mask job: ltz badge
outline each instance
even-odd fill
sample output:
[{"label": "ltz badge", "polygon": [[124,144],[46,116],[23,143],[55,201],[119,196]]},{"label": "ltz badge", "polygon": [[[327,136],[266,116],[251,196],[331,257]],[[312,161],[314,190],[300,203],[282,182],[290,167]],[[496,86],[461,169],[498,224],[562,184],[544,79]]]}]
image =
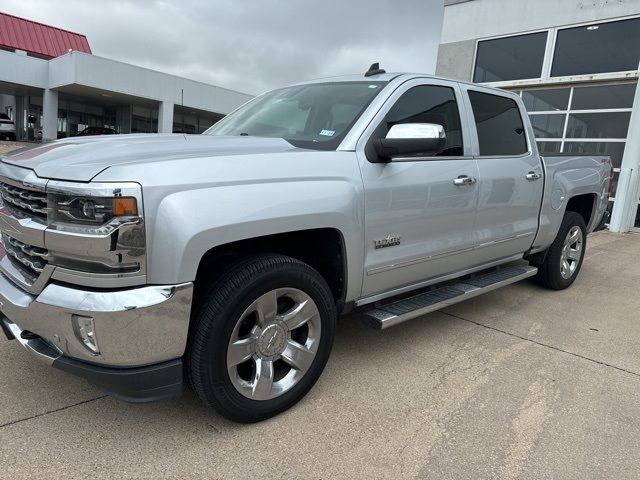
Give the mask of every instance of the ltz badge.
[{"label": "ltz badge", "polygon": [[377,249],[394,246],[401,244],[401,237],[398,235],[393,235],[389,234],[384,238],[380,239],[376,239],[373,241],[375,250]]}]

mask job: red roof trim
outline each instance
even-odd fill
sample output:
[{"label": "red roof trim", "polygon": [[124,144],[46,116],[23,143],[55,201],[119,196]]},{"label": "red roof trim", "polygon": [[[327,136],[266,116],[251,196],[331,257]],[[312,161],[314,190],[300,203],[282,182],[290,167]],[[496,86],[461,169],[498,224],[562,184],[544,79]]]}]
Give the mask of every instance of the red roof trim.
[{"label": "red roof trim", "polygon": [[80,33],[58,27],[53,26],[39,22],[27,19],[23,17],[18,17],[18,16],[2,12],[0,12],[0,16],[11,17],[17,20],[21,20],[31,24],[39,25],[48,29],[52,29],[83,37],[87,38],[85,35]]},{"label": "red roof trim", "polygon": [[48,58],[53,58],[65,54],[69,49],[87,53],[92,53],[86,36],[66,30],[0,12],[0,46],[7,48],[23,50],[31,54]]}]

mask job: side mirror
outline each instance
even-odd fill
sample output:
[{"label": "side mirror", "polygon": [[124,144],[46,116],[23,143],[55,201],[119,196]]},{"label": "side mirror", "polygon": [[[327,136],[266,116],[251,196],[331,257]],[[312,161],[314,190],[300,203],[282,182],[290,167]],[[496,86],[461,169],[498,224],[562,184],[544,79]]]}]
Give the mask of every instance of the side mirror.
[{"label": "side mirror", "polygon": [[427,123],[408,123],[406,124],[396,124],[392,126],[384,139],[376,139],[374,142],[374,147],[377,154],[383,161],[389,161],[395,157],[419,154],[430,155],[434,155],[442,151],[445,147],[446,137],[443,125]]}]

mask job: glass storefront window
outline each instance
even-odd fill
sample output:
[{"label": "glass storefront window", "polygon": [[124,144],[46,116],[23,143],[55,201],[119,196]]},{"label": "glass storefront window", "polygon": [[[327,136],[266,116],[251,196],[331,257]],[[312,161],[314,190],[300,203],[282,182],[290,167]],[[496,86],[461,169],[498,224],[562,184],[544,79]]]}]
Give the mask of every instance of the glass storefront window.
[{"label": "glass storefront window", "polygon": [[637,70],[640,60],[640,18],[609,22],[558,30],[551,74],[552,77]]},{"label": "glass storefront window", "polygon": [[620,168],[625,147],[625,142],[592,142],[570,141],[566,141],[564,147],[564,152],[569,153],[592,155],[610,155],[612,160],[613,168]]},{"label": "glass storefront window", "polygon": [[174,110],[173,127],[173,133],[201,134],[223,117],[223,115],[191,109],[186,107],[176,106]]},{"label": "glass storefront window", "polygon": [[542,142],[537,142],[539,153],[543,154],[560,153],[562,144],[560,141],[554,142],[550,142],[544,141]]},{"label": "glass storefront window", "polygon": [[[520,92],[529,109],[533,109],[529,115],[537,138],[544,139],[536,143],[541,154],[566,153],[581,155],[609,155],[615,168],[611,199],[615,198],[618,179],[624,153],[636,83],[623,82],[615,84],[611,83],[583,86],[563,87],[556,89],[541,89],[525,90]],[[563,111],[556,113],[536,113],[536,108],[542,109],[554,106],[564,105],[564,100],[556,101],[560,96],[560,91],[564,91],[568,104]],[[566,131],[563,136],[562,129],[564,119],[567,119]],[[627,111],[615,111],[615,109]]]},{"label": "glass storefront window", "polygon": [[522,92],[522,99],[528,111],[567,111],[570,93],[571,88],[557,88],[555,89],[541,89],[526,91]]},{"label": "glass storefront window", "polygon": [[132,133],[132,123],[134,119],[139,132],[150,133],[157,131],[157,108],[147,107],[133,107],[129,105],[101,104],[94,99],[83,99],[76,97],[71,97],[60,94],[58,108],[58,138],[63,138],[69,136],[75,136],[87,127],[104,127],[112,129],[119,133]]},{"label": "glass storefront window", "polygon": [[569,115],[566,138],[597,138],[620,139],[626,138],[631,112],[607,112],[605,113],[582,113]]},{"label": "glass storefront window", "polygon": [[58,113],[57,130],[57,138],[65,138],[67,134],[68,127],[67,116],[67,111],[59,109]]},{"label": "glass storefront window", "polygon": [[39,133],[42,129],[43,114],[42,97],[38,96],[26,96],[27,103],[27,107],[24,118],[24,123],[26,139],[32,141],[38,139]]},{"label": "glass storefront window", "polygon": [[[547,31],[488,39],[478,41],[472,80],[478,83],[503,82],[518,80],[538,79],[544,76],[559,77],[606,74],[638,71],[640,62],[640,17],[571,27],[556,27]],[[547,43],[553,43],[554,49],[546,50]],[[545,60],[550,64],[543,72]],[[601,108],[596,105],[584,108]],[[604,98],[603,103],[613,103]]]},{"label": "glass storefront window", "polygon": [[635,94],[636,86],[635,82],[629,84],[607,85],[579,87],[575,87],[572,102],[572,110],[603,109],[632,108]]},{"label": "glass storefront window", "polygon": [[530,115],[530,119],[536,138],[560,138],[563,136],[564,126],[566,115],[564,114],[538,114],[534,115]]},{"label": "glass storefront window", "polygon": [[479,83],[535,78],[541,77],[543,63],[547,39],[547,32],[528,34],[478,42],[476,61],[473,81]]},{"label": "glass storefront window", "polygon": [[153,133],[157,132],[158,122],[158,108],[148,107],[143,107],[134,105],[132,108],[131,121],[131,133]]}]

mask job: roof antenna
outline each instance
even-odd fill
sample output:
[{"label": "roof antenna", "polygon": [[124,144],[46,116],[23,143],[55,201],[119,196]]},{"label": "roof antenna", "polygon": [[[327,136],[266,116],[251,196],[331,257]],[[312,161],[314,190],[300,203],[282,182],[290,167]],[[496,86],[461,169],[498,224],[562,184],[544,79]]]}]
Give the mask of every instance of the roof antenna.
[{"label": "roof antenna", "polygon": [[377,62],[375,63],[374,63],[370,66],[368,71],[363,75],[366,77],[372,76],[374,75],[386,73],[386,71],[385,70],[380,68],[378,62]]}]

